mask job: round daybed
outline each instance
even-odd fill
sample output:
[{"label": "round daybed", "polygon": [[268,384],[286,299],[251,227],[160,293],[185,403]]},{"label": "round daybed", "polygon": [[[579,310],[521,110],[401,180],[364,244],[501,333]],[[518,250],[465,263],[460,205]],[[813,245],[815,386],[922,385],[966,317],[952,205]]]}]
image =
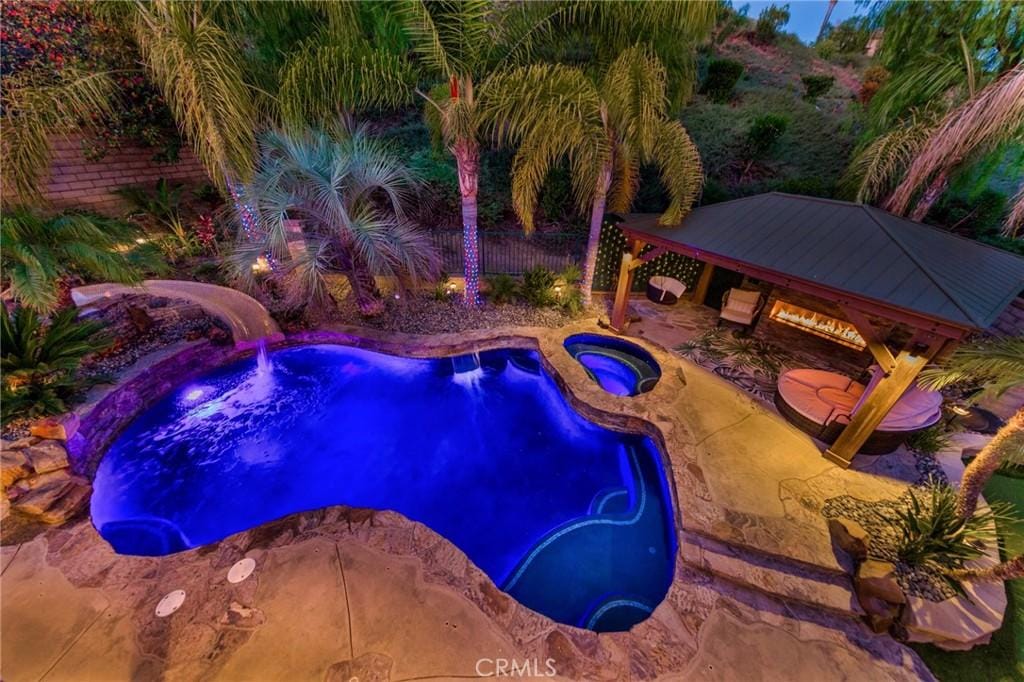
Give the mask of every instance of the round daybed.
[{"label": "round daybed", "polygon": [[[804,432],[829,444],[833,443],[858,410],[867,394],[882,379],[883,373],[877,367],[872,369],[872,377],[867,386],[841,374],[821,370],[805,369],[790,370],[780,375],[774,403],[781,414]],[[886,454],[892,452],[912,434],[936,424],[941,418],[942,395],[938,392],[922,390],[913,384],[901,397],[859,451],[865,454]]]},{"label": "round daybed", "polygon": [[648,281],[647,286],[647,298],[653,302],[666,305],[674,305],[678,300],[686,291],[686,285],[678,280],[670,277],[660,275],[651,277]]}]

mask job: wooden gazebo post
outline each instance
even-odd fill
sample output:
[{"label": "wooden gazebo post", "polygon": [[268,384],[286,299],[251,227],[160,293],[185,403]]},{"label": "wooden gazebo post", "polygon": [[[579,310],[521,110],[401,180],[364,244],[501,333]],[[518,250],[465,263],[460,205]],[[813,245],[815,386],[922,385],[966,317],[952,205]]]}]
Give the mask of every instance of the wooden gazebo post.
[{"label": "wooden gazebo post", "polygon": [[853,308],[842,306],[845,314],[867,343],[868,348],[884,374],[883,378],[873,387],[851,420],[836,440],[823,454],[826,459],[844,468],[848,468],[857,453],[925,366],[952,340],[925,332],[919,331],[895,357],[890,352],[866,317]]}]

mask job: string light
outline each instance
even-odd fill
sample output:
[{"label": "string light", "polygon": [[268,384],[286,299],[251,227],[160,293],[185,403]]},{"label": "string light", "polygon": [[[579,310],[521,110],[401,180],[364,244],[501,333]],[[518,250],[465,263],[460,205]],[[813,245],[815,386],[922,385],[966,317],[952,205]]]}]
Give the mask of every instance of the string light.
[{"label": "string light", "polygon": [[475,227],[464,223],[463,241],[465,260],[465,288],[464,301],[467,306],[475,306],[480,303],[479,286],[479,264],[478,247]]},{"label": "string light", "polygon": [[[257,223],[255,211],[251,205],[243,198],[242,191],[239,186],[229,183],[229,191],[237,210],[242,227],[246,237],[250,241],[254,241],[257,228]],[[258,273],[266,271],[257,267],[264,268],[277,273],[278,267],[278,261],[268,250],[260,258],[264,259],[264,265],[260,265],[259,258],[253,265],[253,271]]]}]

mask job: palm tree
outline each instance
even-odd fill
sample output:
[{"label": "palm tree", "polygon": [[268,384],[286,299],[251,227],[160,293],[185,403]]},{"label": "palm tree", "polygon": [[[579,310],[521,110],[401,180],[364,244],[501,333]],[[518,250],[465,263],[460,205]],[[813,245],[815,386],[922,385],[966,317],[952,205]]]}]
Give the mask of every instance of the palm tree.
[{"label": "palm tree", "polygon": [[512,187],[513,205],[528,234],[533,231],[539,191],[552,164],[567,155],[571,164],[575,197],[582,211],[590,210],[590,232],[580,288],[586,305],[590,303],[600,232],[607,205],[615,212],[627,211],[637,191],[641,163],[657,163],[671,203],[659,220],[662,225],[679,224],[700,192],[703,178],[699,152],[682,125],[667,116],[667,73],[661,62],[646,46],[637,45],[624,50],[599,79],[591,77],[579,68],[555,64],[525,66],[491,78],[484,112],[500,140],[513,140],[520,145],[513,164]]},{"label": "palm tree", "polygon": [[303,252],[271,276],[280,279],[294,303],[307,301],[323,306],[329,299],[326,276],[333,271],[345,275],[361,314],[376,315],[384,308],[373,275],[392,277],[402,286],[432,279],[438,273],[438,256],[426,235],[405,220],[403,206],[414,184],[405,167],[379,142],[367,136],[364,129],[338,130],[332,135],[320,130],[291,135],[273,130],[263,135],[260,142],[260,163],[245,191],[257,217],[257,241],[241,246],[234,256],[238,274],[251,274],[251,264],[258,254],[269,253],[283,261],[288,249],[288,232],[284,222],[292,217],[301,220],[305,245]]},{"label": "palm tree", "polygon": [[[935,390],[954,384],[966,382],[983,383],[980,395],[1000,395],[1009,389],[1024,385],[1024,337],[1005,337],[964,346],[953,353],[943,365],[922,371],[919,383],[924,389]],[[977,508],[978,498],[992,474],[1004,463],[1024,463],[1024,408],[1020,408],[1016,412],[965,469],[957,500],[957,509],[964,518],[971,516]]]},{"label": "palm tree", "polygon": [[39,312],[49,312],[60,304],[66,281],[72,276],[79,275],[101,281],[111,281],[130,284],[139,282],[146,271],[160,271],[164,266],[158,251],[146,243],[136,243],[142,234],[129,223],[86,213],[71,213],[45,218],[23,206],[7,209],[0,223],[0,240],[3,244],[2,256],[3,276],[7,294],[26,307]]},{"label": "palm tree", "polygon": [[161,92],[183,133],[215,184],[232,192],[236,182],[246,182],[253,169],[256,149],[255,140],[257,118],[252,92],[246,82],[240,46],[212,17],[204,3],[166,0],[136,1],[133,22],[134,35],[151,76]]},{"label": "palm tree", "polygon": [[947,186],[951,173],[969,160],[996,148],[1001,144],[1018,136],[1024,131],[1024,63],[1020,63],[959,106],[949,111],[932,131],[909,167],[902,181],[887,202],[886,209],[903,214],[917,197],[916,205],[910,215],[915,220],[922,219]]},{"label": "palm tree", "polygon": [[39,82],[35,74],[31,73],[5,77],[0,98],[2,116],[3,134],[0,138],[0,156],[4,187],[14,190],[22,200],[38,200],[40,195],[38,184],[41,172],[49,168],[52,154],[51,142],[54,136],[67,135],[78,132],[82,125],[90,125],[95,115],[109,112],[114,85],[106,73],[84,74],[67,68],[52,82]]},{"label": "palm tree", "polygon": [[[495,3],[484,0],[408,0],[396,6],[395,16],[418,59],[419,77],[436,85],[424,90],[412,85],[406,60],[396,59],[393,50],[369,45],[347,21],[334,21],[339,28],[327,31],[290,61],[280,96],[282,111],[294,122],[337,115],[339,106],[388,105],[410,100],[413,94],[425,103],[425,118],[455,159],[462,205],[466,290],[464,299],[467,305],[477,305],[479,270],[477,223],[477,198],[483,116],[480,103],[486,99],[490,77],[517,63],[529,60],[534,49],[543,44],[552,45],[554,28],[585,27],[592,33],[603,32],[597,46],[620,45],[626,37],[656,30],[658,35],[678,41],[710,28],[717,8],[709,2],[611,3],[580,0],[546,3]],[[680,56],[681,68],[692,67],[689,50],[679,50],[677,43],[666,53]]]}]

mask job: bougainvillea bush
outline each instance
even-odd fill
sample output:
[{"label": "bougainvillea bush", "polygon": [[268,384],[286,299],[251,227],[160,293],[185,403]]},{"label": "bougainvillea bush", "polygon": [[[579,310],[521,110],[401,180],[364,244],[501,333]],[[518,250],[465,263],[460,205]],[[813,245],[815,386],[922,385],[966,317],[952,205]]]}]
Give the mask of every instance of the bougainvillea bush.
[{"label": "bougainvillea bush", "polygon": [[3,79],[15,78],[43,85],[55,82],[64,68],[75,68],[85,72],[105,72],[111,75],[118,88],[118,101],[110,114],[94,122],[93,132],[83,140],[87,158],[100,158],[108,151],[127,143],[140,144],[154,149],[156,158],[174,161],[181,143],[169,110],[157,91],[141,70],[138,52],[125,27],[94,17],[87,3],[64,0],[6,2],[0,6],[0,41],[3,45],[0,69]]}]

